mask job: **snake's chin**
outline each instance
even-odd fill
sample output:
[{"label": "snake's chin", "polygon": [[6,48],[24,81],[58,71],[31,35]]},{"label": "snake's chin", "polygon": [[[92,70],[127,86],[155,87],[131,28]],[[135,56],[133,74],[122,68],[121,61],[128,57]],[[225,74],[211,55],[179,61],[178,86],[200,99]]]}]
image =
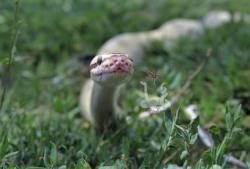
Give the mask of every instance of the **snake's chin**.
[{"label": "snake's chin", "polygon": [[124,73],[122,72],[126,73],[128,71],[125,71],[125,70],[121,68],[117,68],[114,72],[119,72],[117,73],[121,72]]}]

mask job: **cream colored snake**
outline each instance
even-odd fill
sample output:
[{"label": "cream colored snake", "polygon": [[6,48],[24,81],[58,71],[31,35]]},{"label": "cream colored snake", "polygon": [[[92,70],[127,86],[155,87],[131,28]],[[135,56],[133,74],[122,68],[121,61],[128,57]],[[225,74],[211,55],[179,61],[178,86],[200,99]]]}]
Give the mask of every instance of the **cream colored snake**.
[{"label": "cream colored snake", "polygon": [[[149,48],[154,41],[162,41],[166,47],[171,47],[177,39],[181,37],[196,38],[202,35],[205,30],[203,29],[213,29],[223,24],[232,20],[237,21],[241,19],[239,15],[231,16],[227,11],[214,11],[207,14],[201,21],[189,19],[176,19],[168,21],[159,28],[158,29],[146,32],[132,33],[125,33],[114,37],[107,41],[100,49],[97,56],[93,58],[90,64],[90,69],[91,79],[87,80],[82,89],[80,99],[80,105],[82,112],[86,119],[95,125],[96,127],[101,128],[107,127],[116,122],[118,118],[124,117],[126,111],[122,110],[117,103],[118,97],[120,93],[120,88],[132,77],[133,71],[133,66],[137,66],[143,58],[145,50]],[[245,21],[250,18],[243,18]]]}]

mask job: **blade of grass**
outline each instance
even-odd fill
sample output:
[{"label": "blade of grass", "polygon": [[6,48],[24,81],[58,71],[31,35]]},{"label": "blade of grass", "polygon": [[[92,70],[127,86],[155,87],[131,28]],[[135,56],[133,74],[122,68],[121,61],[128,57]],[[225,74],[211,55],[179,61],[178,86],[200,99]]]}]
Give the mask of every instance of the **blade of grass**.
[{"label": "blade of grass", "polygon": [[12,32],[13,30],[11,41],[12,48],[11,49],[10,54],[8,58],[8,64],[6,73],[5,73],[2,81],[3,87],[1,96],[0,105],[0,112],[1,112],[5,98],[7,87],[7,82],[11,73],[12,61],[15,55],[16,51],[16,45],[20,32],[19,27],[18,29],[17,17],[19,4],[19,0],[16,0],[15,3],[14,20],[14,26]]}]

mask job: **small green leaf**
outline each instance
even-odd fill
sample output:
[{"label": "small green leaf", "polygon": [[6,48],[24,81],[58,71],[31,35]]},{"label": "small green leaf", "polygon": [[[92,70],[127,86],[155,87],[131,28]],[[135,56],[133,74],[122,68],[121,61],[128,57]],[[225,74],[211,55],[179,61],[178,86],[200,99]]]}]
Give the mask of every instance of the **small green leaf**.
[{"label": "small green leaf", "polygon": [[[99,167],[98,169],[115,169],[118,168],[117,166],[101,166],[101,167]],[[119,167],[119,168],[121,168]],[[82,168],[81,168],[82,169]],[[85,169],[85,168],[84,169]]]},{"label": "small green leaf", "polygon": [[191,137],[189,142],[192,146],[194,144],[198,137],[198,133],[191,135]]},{"label": "small green leaf", "polygon": [[48,162],[47,156],[47,152],[45,148],[43,159],[44,161],[44,166],[45,164],[46,168],[50,168],[50,166]]},{"label": "small green leaf", "polygon": [[130,144],[129,146],[129,141],[127,137],[125,137],[122,139],[123,145],[123,152],[126,158],[127,157],[128,159],[129,155],[129,148]]},{"label": "small green leaf", "polygon": [[9,63],[9,59],[10,58],[6,57],[2,59],[1,62],[0,62],[2,67],[7,68]]},{"label": "small green leaf", "polygon": [[216,136],[216,137],[222,134],[221,131],[222,130],[218,127],[214,125],[210,126],[209,130],[208,130],[210,134]]},{"label": "small green leaf", "polygon": [[15,165],[16,164],[10,164],[8,168],[9,169],[17,169]]},{"label": "small green leaf", "polygon": [[241,107],[241,106],[240,104],[234,114],[234,120],[232,126],[233,129],[237,124],[240,119]]},{"label": "small green leaf", "polygon": [[0,146],[1,144],[0,149],[0,158],[1,160],[4,156],[7,150],[9,142],[8,141],[7,134],[5,134],[2,140]]},{"label": "small green leaf", "polygon": [[192,120],[189,125],[189,132],[192,134],[194,134],[198,132],[199,120],[199,116],[198,116]]},{"label": "small green leaf", "polygon": [[165,113],[164,114],[164,123],[168,133],[170,134],[172,130],[173,126],[173,118],[171,113],[171,109],[167,109]]},{"label": "small green leaf", "polygon": [[229,140],[229,136],[227,135],[226,135],[223,140],[222,142],[218,147],[216,153],[216,162],[217,164],[221,163],[222,160],[225,152],[228,145]]},{"label": "small green leaf", "polygon": [[226,113],[231,112],[229,102],[227,102],[226,105]]},{"label": "small green leaf", "polygon": [[29,168],[25,168],[28,169],[48,169],[44,167],[27,167]]},{"label": "small green leaf", "polygon": [[179,110],[177,110],[175,115],[174,117],[174,121],[173,121],[175,125],[179,119]]},{"label": "small green leaf", "polygon": [[237,121],[238,118],[239,120],[241,111],[241,106],[240,104],[235,112],[234,117],[234,121]]},{"label": "small green leaf", "polygon": [[240,122],[240,118],[237,119],[233,122],[232,127],[233,129],[237,124],[239,120]]},{"label": "small green leaf", "polygon": [[152,158],[153,158],[151,154],[146,154],[141,165],[140,164],[139,169],[147,169],[145,168],[150,166],[150,162]]},{"label": "small green leaf", "polygon": [[167,150],[168,146],[166,141],[164,141],[161,147],[162,150],[165,151]]},{"label": "small green leaf", "polygon": [[189,139],[188,138],[188,133],[186,129],[178,125],[175,125],[176,131],[178,136],[179,136],[185,140]]},{"label": "small green leaf", "polygon": [[184,150],[181,154],[180,159],[182,160],[186,159],[187,155],[188,157],[189,155],[188,151]]},{"label": "small green leaf", "polygon": [[207,169],[203,167],[204,165],[203,161],[202,160],[201,158],[196,164],[194,168],[197,169],[204,169],[202,168]]},{"label": "small green leaf", "polygon": [[164,166],[164,169],[175,169],[177,168],[177,165],[175,164],[169,164],[169,166],[168,164],[166,168]]},{"label": "small green leaf", "polygon": [[11,56],[13,59],[16,55],[17,51],[16,46],[13,46],[11,52]]},{"label": "small green leaf", "polygon": [[10,156],[14,156],[19,153],[18,152],[17,150],[16,152],[12,152],[5,155],[5,158],[12,157]]},{"label": "small green leaf", "polygon": [[217,146],[213,146],[210,150],[210,155],[212,159],[212,162],[214,162],[210,164],[212,165],[212,164],[216,163],[216,156],[217,150],[219,145]]},{"label": "small green leaf", "polygon": [[67,169],[67,168],[64,164],[63,166],[61,166],[57,169]]},{"label": "small green leaf", "polygon": [[209,150],[205,151],[202,155],[202,162],[203,162],[205,166],[209,166],[212,165],[213,161],[212,163],[211,151]]},{"label": "small green leaf", "polygon": [[169,88],[173,88],[179,84],[181,79],[181,74],[179,73],[176,75],[175,76],[172,82],[169,86]]},{"label": "small green leaf", "polygon": [[90,165],[83,159],[82,158],[77,161],[76,169],[91,169]]},{"label": "small green leaf", "polygon": [[212,169],[222,169],[222,167],[218,165],[216,165],[216,164],[212,166]]},{"label": "small green leaf", "polygon": [[243,130],[242,129],[238,127],[234,127],[233,130],[234,133],[239,133]]},{"label": "small green leaf", "polygon": [[57,163],[57,149],[56,145],[52,142],[51,141],[52,146],[50,155],[50,159],[52,163],[52,165],[56,165]]},{"label": "small green leaf", "polygon": [[232,121],[231,114],[232,113],[228,112],[226,114],[226,121],[227,131],[231,131],[232,125]]},{"label": "small green leaf", "polygon": [[208,129],[210,130],[208,130],[212,137],[215,145],[219,145],[222,141],[222,133],[220,128],[214,125],[213,125]]}]

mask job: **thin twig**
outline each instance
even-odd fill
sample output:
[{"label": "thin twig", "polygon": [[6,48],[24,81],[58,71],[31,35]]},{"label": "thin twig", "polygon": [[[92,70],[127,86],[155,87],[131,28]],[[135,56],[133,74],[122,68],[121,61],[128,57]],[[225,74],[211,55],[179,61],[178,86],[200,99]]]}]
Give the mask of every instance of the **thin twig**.
[{"label": "thin twig", "polygon": [[172,103],[170,104],[175,104],[179,99],[182,96],[186,94],[184,93],[186,93],[188,89],[191,85],[193,81],[198,75],[202,70],[206,64],[208,60],[211,55],[212,51],[212,48],[209,48],[207,51],[207,52],[204,59],[197,69],[191,74],[184,85],[177,94],[172,97],[170,101]]},{"label": "thin twig", "polygon": [[0,112],[1,112],[3,105],[6,93],[8,80],[11,73],[12,60],[14,56],[16,49],[16,45],[18,37],[20,33],[17,27],[17,17],[19,2],[19,0],[16,0],[15,3],[14,20],[14,24],[12,36],[11,40],[12,48],[9,55],[8,60],[8,64],[7,69],[3,76],[2,85],[3,83],[3,89],[1,97],[0,106]]},{"label": "thin twig", "polygon": [[226,161],[236,166],[243,168],[248,168],[247,165],[238,159],[231,155],[225,155],[224,158],[225,156]]}]

